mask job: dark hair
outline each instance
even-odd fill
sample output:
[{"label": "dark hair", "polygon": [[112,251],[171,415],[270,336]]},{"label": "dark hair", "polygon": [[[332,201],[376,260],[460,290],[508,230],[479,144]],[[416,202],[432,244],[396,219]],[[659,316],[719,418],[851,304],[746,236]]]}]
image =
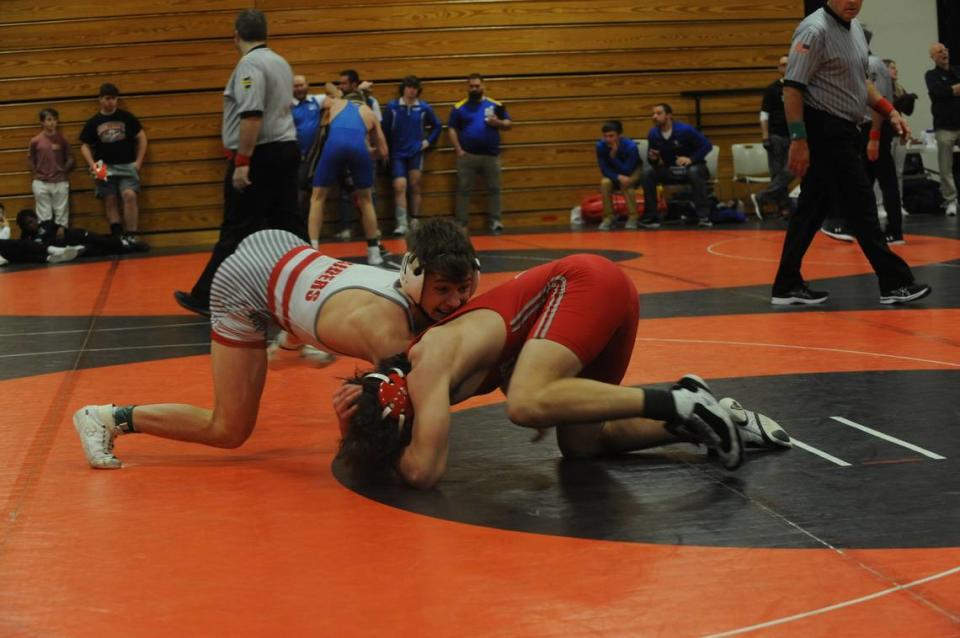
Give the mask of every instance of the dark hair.
[{"label": "dark hair", "polygon": [[365,376],[372,372],[387,374],[394,368],[400,369],[405,375],[410,372],[411,366],[406,354],[401,353],[380,362],[376,369],[359,372],[351,379],[346,380],[347,384],[360,385],[363,390],[356,403],[358,410],[350,419],[349,428],[341,440],[337,455],[351,471],[355,478],[363,482],[382,481],[392,476],[396,464],[412,437],[412,421],[400,428],[397,421],[390,417],[383,417],[378,395],[382,380]]},{"label": "dark hair", "polygon": [[407,75],[401,81],[399,87],[399,93],[402,98],[405,87],[413,87],[417,89],[417,96],[418,98],[422,90],[421,82],[417,76],[413,75]]},{"label": "dark hair", "polygon": [[658,106],[662,108],[666,114],[672,114],[673,113],[671,105],[667,103],[658,103],[654,105],[654,108],[658,107]]},{"label": "dark hair", "polygon": [[27,208],[19,211],[16,218],[16,222],[18,226],[22,230],[23,230],[28,218],[32,217],[34,218],[38,218],[34,210]]},{"label": "dark hair", "polygon": [[483,75],[479,73],[472,73],[468,76],[468,80],[480,80],[481,82],[485,81],[485,79]]},{"label": "dark hair", "polygon": [[108,96],[118,97],[119,91],[118,87],[114,84],[109,82],[101,84],[98,95],[99,97]]},{"label": "dark hair", "polygon": [[463,281],[472,275],[477,266],[476,252],[464,230],[451,220],[439,218],[429,218],[424,220],[407,236],[408,251],[414,254],[426,273],[438,274],[450,281]]},{"label": "dark hair", "polygon": [[52,116],[57,119],[59,119],[59,114],[57,110],[51,107],[47,107],[39,111],[39,121],[42,122],[46,119],[47,116]]},{"label": "dark hair", "polygon": [[601,128],[602,132],[616,132],[618,135],[623,133],[623,128],[622,123],[618,120],[609,120],[604,123]]},{"label": "dark hair", "polygon": [[234,27],[241,40],[248,42],[258,42],[267,40],[267,20],[265,15],[262,11],[255,9],[247,9],[239,13],[235,21]]},{"label": "dark hair", "polygon": [[887,58],[882,60],[885,65],[888,66],[891,64],[897,63],[895,61],[895,60]]},{"label": "dark hair", "polygon": [[346,76],[352,84],[359,84],[360,80],[359,74],[356,70],[352,69],[348,69],[340,72],[339,76]]}]

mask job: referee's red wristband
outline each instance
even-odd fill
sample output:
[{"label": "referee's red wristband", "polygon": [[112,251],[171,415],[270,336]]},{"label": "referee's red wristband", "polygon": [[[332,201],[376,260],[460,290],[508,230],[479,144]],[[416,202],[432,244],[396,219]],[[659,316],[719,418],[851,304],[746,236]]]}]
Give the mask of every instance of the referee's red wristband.
[{"label": "referee's red wristband", "polygon": [[888,118],[894,110],[893,106],[886,98],[882,98],[872,105],[873,109]]},{"label": "referee's red wristband", "polygon": [[871,129],[869,133],[869,139],[872,140],[880,140],[881,136],[881,130],[879,129]]},{"label": "referee's red wristband", "polygon": [[242,154],[240,153],[236,153],[234,160],[235,167],[249,166],[250,164],[251,156]]}]

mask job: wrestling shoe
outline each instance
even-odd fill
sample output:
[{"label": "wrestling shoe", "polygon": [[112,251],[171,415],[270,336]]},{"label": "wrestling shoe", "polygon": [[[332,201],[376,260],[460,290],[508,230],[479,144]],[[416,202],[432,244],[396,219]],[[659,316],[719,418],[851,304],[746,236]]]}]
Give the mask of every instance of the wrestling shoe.
[{"label": "wrestling shoe", "polygon": [[719,400],[719,405],[726,409],[734,424],[739,428],[745,448],[756,449],[771,449],[792,448],[791,438],[777,422],[762,414],[744,409],[734,398],[726,397]]},{"label": "wrestling shoe", "polygon": [[676,420],[666,425],[667,431],[684,440],[702,444],[716,453],[724,467],[729,470],[737,469],[743,463],[743,444],[739,427],[735,426],[727,410],[721,407],[705,382],[698,375],[688,374],[681,378],[671,390],[678,416]]},{"label": "wrestling shoe", "polygon": [[79,254],[77,247],[73,246],[60,247],[48,246],[47,249],[48,255],[46,261],[49,263],[60,263],[70,261],[76,258]]},{"label": "wrestling shoe", "polygon": [[85,456],[90,466],[96,469],[119,469],[122,465],[121,461],[113,455],[114,440],[119,432],[116,426],[112,414],[114,405],[106,405],[88,405],[75,412],[73,416],[73,423],[80,439]]},{"label": "wrestling shoe", "polygon": [[401,268],[402,258],[395,255],[381,245],[379,248],[379,255],[382,260],[380,266],[387,269],[390,269],[399,271]]},{"label": "wrestling shoe", "polygon": [[267,347],[268,367],[275,370],[295,365],[307,364],[317,368],[322,368],[336,361],[336,356],[308,344],[289,345],[284,341],[282,333]]}]

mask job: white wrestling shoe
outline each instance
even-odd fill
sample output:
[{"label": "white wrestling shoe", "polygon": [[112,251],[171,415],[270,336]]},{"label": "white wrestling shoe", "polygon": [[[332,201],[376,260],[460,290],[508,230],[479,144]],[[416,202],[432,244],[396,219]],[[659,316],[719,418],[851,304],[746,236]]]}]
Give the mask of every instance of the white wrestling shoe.
[{"label": "white wrestling shoe", "polygon": [[722,407],[711,393],[708,385],[698,375],[688,374],[681,378],[671,390],[678,415],[678,420],[665,426],[670,432],[684,440],[703,444],[716,453],[724,467],[729,470],[737,469],[743,462],[743,442],[739,428],[735,426],[728,411]]},{"label": "white wrestling shoe", "polygon": [[792,440],[786,432],[777,422],[762,414],[744,409],[734,398],[726,397],[719,400],[719,405],[726,409],[732,420],[739,427],[745,448],[756,449],[788,449],[792,447]]},{"label": "white wrestling shoe", "polygon": [[96,469],[118,469],[122,467],[122,462],[113,455],[114,440],[119,433],[112,417],[113,404],[105,405],[88,405],[75,412],[73,416],[73,422],[80,439],[84,453],[90,466]]},{"label": "white wrestling shoe", "polygon": [[284,338],[285,333],[279,336],[267,348],[268,360],[268,367],[272,369],[279,369],[295,365],[307,364],[317,368],[322,368],[336,361],[336,356],[308,344],[298,344],[294,345],[288,344]]}]

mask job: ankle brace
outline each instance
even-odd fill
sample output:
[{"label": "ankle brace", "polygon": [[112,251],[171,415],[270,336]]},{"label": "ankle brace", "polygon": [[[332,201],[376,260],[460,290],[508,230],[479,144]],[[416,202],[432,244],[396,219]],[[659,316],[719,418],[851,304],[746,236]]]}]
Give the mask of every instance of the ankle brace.
[{"label": "ankle brace", "polygon": [[134,427],[133,416],[134,405],[129,406],[116,406],[113,410],[113,416],[117,429],[123,434],[137,433]]}]

